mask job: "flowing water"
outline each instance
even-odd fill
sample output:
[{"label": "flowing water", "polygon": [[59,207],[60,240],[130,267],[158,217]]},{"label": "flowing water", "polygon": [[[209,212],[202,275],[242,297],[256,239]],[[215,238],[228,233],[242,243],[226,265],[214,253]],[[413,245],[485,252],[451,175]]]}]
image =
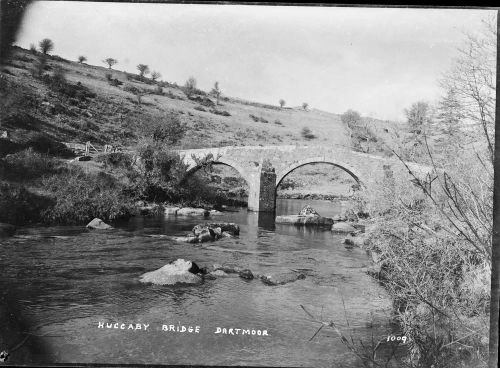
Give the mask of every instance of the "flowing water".
[{"label": "flowing water", "polygon": [[[21,228],[14,237],[0,241],[0,285],[3,291],[16,299],[18,311],[31,326],[32,339],[43,344],[44,348],[32,357],[33,362],[74,363],[247,365],[282,366],[359,366],[360,362],[343,344],[334,329],[326,326],[309,342],[321,324],[312,321],[302,309],[301,304],[318,320],[333,321],[341,332],[370,344],[372,337],[380,340],[392,332],[389,322],[391,302],[383,288],[364,272],[371,259],[359,248],[347,249],[341,244],[343,237],[324,230],[273,224],[273,219],[241,209],[217,217],[216,221],[237,222],[241,228],[240,236],[198,246],[177,243],[168,237],[183,235],[203,220],[193,217],[137,218],[114,224],[115,229],[108,231],[89,231],[82,227]],[[192,260],[202,267],[216,263],[236,265],[260,274],[301,271],[307,278],[279,286],[267,286],[258,279],[245,280],[238,277],[216,278],[195,286],[158,286],[139,283],[137,278],[143,273],[157,269],[177,258]],[[277,214],[296,214],[306,202],[298,200],[278,200]],[[322,215],[329,216],[340,213],[341,206],[328,201],[308,201]],[[215,333],[218,328],[256,330],[255,335],[235,335]],[[162,331],[162,325],[175,325],[175,331]],[[193,327],[193,332],[176,332],[183,327]]]}]

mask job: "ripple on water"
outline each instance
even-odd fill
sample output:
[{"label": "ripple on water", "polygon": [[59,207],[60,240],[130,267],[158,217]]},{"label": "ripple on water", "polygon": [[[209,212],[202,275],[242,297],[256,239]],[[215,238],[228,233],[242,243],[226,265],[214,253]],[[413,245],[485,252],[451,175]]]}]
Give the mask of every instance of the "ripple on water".
[{"label": "ripple on water", "polygon": [[[272,230],[259,228],[256,215],[243,210],[219,219],[237,222],[241,228],[240,237],[198,246],[176,242],[169,238],[189,231],[200,219],[171,217],[166,219],[133,219],[128,223],[114,224],[117,228],[108,232],[93,232],[80,227],[29,228],[20,230],[17,236],[8,239],[0,248],[1,287],[16,295],[25,311],[36,320],[50,322],[42,331],[58,336],[45,339],[54,352],[54,362],[85,362],[224,365],[249,364],[255,365],[330,366],[335,362],[356,365],[353,357],[331,330],[324,328],[313,341],[308,341],[319,327],[300,309],[302,304],[317,317],[335,321],[341,329],[349,329],[358,336],[369,338],[373,332],[378,335],[388,332],[387,317],[383,314],[390,309],[390,302],[382,289],[363,272],[369,258],[359,248],[348,251],[340,243],[342,236],[334,236],[328,231],[279,226]],[[178,258],[193,260],[203,267],[216,263],[241,266],[261,275],[296,271],[306,275],[306,279],[280,286],[267,286],[257,279],[249,281],[234,277],[206,280],[199,286],[158,286],[137,282],[142,273],[157,269]],[[98,330],[97,323],[102,320],[129,323],[149,323],[153,330],[149,333]],[[244,336],[224,336],[213,332],[218,327],[267,329],[272,337],[267,339]],[[199,335],[163,333],[160,326],[165,323],[199,325],[203,329]]]}]

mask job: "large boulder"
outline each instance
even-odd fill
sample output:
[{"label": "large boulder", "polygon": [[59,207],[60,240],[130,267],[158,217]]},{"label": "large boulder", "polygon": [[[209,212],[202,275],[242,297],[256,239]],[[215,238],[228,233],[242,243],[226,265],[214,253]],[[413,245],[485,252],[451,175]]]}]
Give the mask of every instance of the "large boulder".
[{"label": "large boulder", "polygon": [[357,231],[357,229],[351,225],[347,223],[343,222],[339,222],[332,225],[331,230],[332,232],[341,233],[353,233]]},{"label": "large boulder", "polygon": [[177,215],[178,210],[180,210],[180,207],[166,207],[164,211],[165,215]]},{"label": "large boulder", "polygon": [[305,279],[305,275],[300,273],[292,272],[288,272],[284,273],[269,275],[262,275],[261,277],[261,281],[267,285],[275,286],[276,285],[281,285],[296,281],[301,279]]},{"label": "large boulder", "polygon": [[0,238],[3,237],[8,237],[13,236],[16,230],[15,226],[8,224],[4,223],[0,223]]},{"label": "large boulder", "polygon": [[145,273],[146,274],[141,275],[139,281],[145,283],[151,283],[157,285],[172,285],[180,283],[185,284],[198,284],[202,282],[202,278],[194,273],[200,268],[193,262],[182,259],[177,259],[177,260],[164,266],[157,270]]},{"label": "large boulder", "polygon": [[209,211],[205,209],[201,208],[197,208],[185,207],[177,210],[176,215],[181,216],[207,216],[209,215]]},{"label": "large boulder", "polygon": [[234,223],[220,222],[222,223],[208,223],[197,225],[192,230],[196,236],[197,232],[201,232],[202,229],[206,227],[213,229],[221,228],[220,229],[221,233],[224,232],[228,233],[234,236],[235,236],[239,235],[240,229],[238,225]]},{"label": "large boulder", "polygon": [[108,229],[112,229],[113,227],[107,224],[102,220],[98,218],[95,218],[85,226],[90,229],[104,230]]},{"label": "large boulder", "polygon": [[303,207],[299,213],[300,216],[313,216],[320,217],[319,213],[313,208],[309,205],[307,205]]}]

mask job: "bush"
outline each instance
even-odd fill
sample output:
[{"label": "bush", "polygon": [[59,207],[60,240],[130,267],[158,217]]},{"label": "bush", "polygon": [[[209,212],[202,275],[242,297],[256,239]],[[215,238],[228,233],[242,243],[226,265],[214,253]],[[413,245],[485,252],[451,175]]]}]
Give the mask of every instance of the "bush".
[{"label": "bush", "polygon": [[35,151],[31,148],[19,152],[7,155],[3,160],[5,169],[4,177],[13,180],[25,180],[39,178],[44,175],[53,173],[58,171],[59,163],[57,160]]},{"label": "bush", "polygon": [[312,132],[310,128],[306,127],[304,127],[301,132],[302,137],[308,140],[316,138],[316,137]]},{"label": "bush", "polygon": [[231,116],[231,114],[229,112],[225,111],[223,111],[215,109],[211,109],[210,112],[217,115],[226,116]]},{"label": "bush", "polygon": [[0,222],[4,222],[16,225],[24,225],[30,223],[36,223],[43,220],[41,214],[53,204],[53,201],[49,198],[32,193],[23,186],[15,185],[4,183],[0,183]]},{"label": "bush", "polygon": [[206,112],[207,110],[201,106],[197,106],[193,108],[196,110]]},{"label": "bush", "polygon": [[121,152],[114,152],[106,154],[100,154],[96,157],[95,161],[104,163],[104,168],[107,169],[112,168],[110,169],[115,169],[119,168],[123,169],[128,170],[132,169],[133,159],[131,155],[127,153]]},{"label": "bush", "polygon": [[181,122],[177,115],[171,114],[164,114],[166,115],[153,117],[151,120],[143,125],[142,129],[144,136],[152,140],[156,143],[160,144],[175,145],[183,138],[187,130],[187,125]]},{"label": "bush", "polygon": [[70,157],[74,156],[72,151],[62,143],[55,140],[47,136],[42,133],[36,132],[29,132],[27,136],[25,143],[25,147],[30,147],[37,152],[46,154],[64,157]]},{"label": "bush", "polygon": [[79,168],[72,168],[69,172],[63,175],[54,175],[44,179],[43,182],[44,188],[50,192],[54,198],[55,204],[43,212],[44,221],[50,223],[62,223],[67,224],[76,223],[85,223],[97,217],[107,221],[129,216],[133,213],[133,203],[131,198],[127,197],[124,193],[124,188],[111,176],[102,172],[95,174],[87,174]]}]

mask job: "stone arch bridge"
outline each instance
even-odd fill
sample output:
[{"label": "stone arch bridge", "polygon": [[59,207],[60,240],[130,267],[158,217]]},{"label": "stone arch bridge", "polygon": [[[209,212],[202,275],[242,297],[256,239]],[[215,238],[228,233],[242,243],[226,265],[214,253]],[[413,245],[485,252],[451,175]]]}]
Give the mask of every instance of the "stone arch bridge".
[{"label": "stone arch bridge", "polygon": [[[392,167],[403,164],[394,159],[356,152],[344,147],[324,146],[302,146],[285,145],[281,146],[233,146],[197,149],[181,150],[177,151],[188,166],[188,175],[195,172],[202,167],[201,162],[209,158],[215,163],[231,166],[245,179],[249,186],[248,210],[263,212],[275,212],[276,190],[281,181],[292,171],[302,166],[313,163],[327,163],[338,167],[346,171],[360,184],[361,188],[368,188],[374,181],[379,180],[386,176],[392,176]],[[407,163],[413,172],[423,177],[432,170],[413,163]]]}]

